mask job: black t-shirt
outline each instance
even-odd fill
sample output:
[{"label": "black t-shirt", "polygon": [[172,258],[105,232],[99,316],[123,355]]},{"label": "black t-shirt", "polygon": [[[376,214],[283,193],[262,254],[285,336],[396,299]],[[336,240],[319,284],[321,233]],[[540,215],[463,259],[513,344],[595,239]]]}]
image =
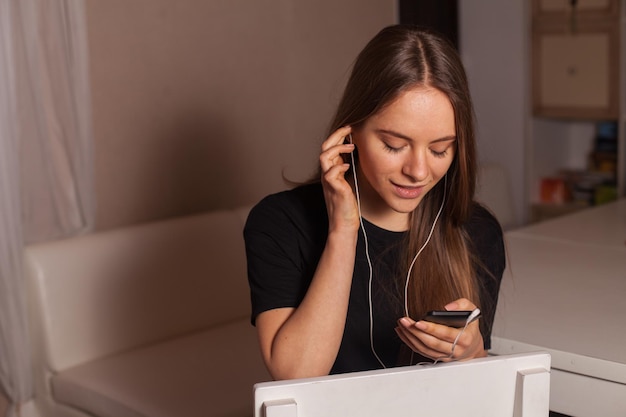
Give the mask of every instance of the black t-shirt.
[{"label": "black t-shirt", "polygon": [[[244,231],[252,306],[252,324],[260,313],[271,309],[298,306],[307,291],[326,243],[328,228],[328,219],[321,183],[302,186],[266,197],[251,210]],[[408,364],[399,361],[401,341],[395,332],[398,318],[405,316],[403,301],[391,302],[390,280],[395,280],[406,232],[391,232],[364,220],[372,268],[372,305],[374,350],[386,367]],[[340,348],[331,373],[342,373],[382,368],[370,346],[370,313],[369,290],[370,273],[362,231],[359,230],[354,271],[345,329]],[[464,225],[480,261],[490,273],[480,269],[477,273],[481,285],[482,297],[495,307],[505,262],[502,231],[498,222],[487,210],[476,204],[470,220]],[[490,348],[490,336],[494,311],[482,311],[481,328],[486,350]]]}]

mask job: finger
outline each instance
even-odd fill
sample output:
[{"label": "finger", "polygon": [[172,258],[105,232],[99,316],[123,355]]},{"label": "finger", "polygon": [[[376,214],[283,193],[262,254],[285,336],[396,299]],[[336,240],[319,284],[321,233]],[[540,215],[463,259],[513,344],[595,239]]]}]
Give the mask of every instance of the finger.
[{"label": "finger", "polygon": [[409,317],[403,317],[399,320],[399,324],[410,332],[414,334],[423,341],[427,339],[440,339],[445,341],[452,342],[456,336],[456,329],[440,324],[432,323],[428,321],[421,320],[416,322]]},{"label": "finger", "polygon": [[446,305],[444,308],[449,311],[462,310],[473,310],[478,307],[477,306],[469,300],[465,298],[460,298]]},{"label": "finger", "polygon": [[411,327],[425,334],[424,339],[427,336],[433,339],[446,342],[451,343],[455,340],[459,332],[459,329],[451,327],[441,324],[433,323],[425,320],[421,320],[414,323]]},{"label": "finger", "polygon": [[334,166],[341,165],[345,162],[341,155],[349,153],[354,150],[354,144],[342,144],[340,145],[336,145],[321,153],[319,159],[322,172],[326,172]]},{"label": "finger", "polygon": [[397,327],[396,332],[402,341],[413,351],[420,354],[420,355],[433,360],[441,360],[441,359],[449,356],[449,351],[448,353],[439,351],[431,348],[424,344],[420,340],[410,333],[401,327]]},{"label": "finger", "polygon": [[426,356],[434,358],[451,353],[452,343],[438,338],[417,328],[414,323],[413,325],[409,325],[410,319],[406,320],[402,319],[399,327],[402,332],[403,340],[408,344],[418,349],[420,353],[424,353]]},{"label": "finger", "polygon": [[471,324],[463,331],[458,339],[456,349],[463,354],[467,351],[482,350],[484,349],[484,345],[482,335],[480,332],[479,326],[477,322]]},{"label": "finger", "polygon": [[335,165],[329,168],[329,169],[322,173],[322,179],[325,183],[330,185],[334,188],[339,189],[343,189],[351,191],[350,185],[345,181],[345,173],[349,170],[350,165],[346,163],[342,163],[341,165]]},{"label": "finger", "polygon": [[345,137],[349,135],[352,130],[351,126],[345,126],[338,129],[334,132],[323,142],[322,147],[323,152],[329,149],[334,146],[339,145],[344,143]]},{"label": "finger", "polygon": [[475,357],[484,354],[484,343],[477,322],[471,324],[464,329],[454,329],[456,334],[453,342],[446,342],[442,343],[436,337],[431,345],[428,340],[423,339],[425,344],[434,349],[440,350],[447,356],[456,360]]},{"label": "finger", "polygon": [[341,154],[349,153],[354,150],[354,145],[351,143],[345,143],[345,136],[351,132],[351,126],[347,126],[342,128],[341,128],[332,133],[322,145],[322,151],[320,155],[320,165],[323,172],[331,168],[331,167],[345,162]]},{"label": "finger", "polygon": [[431,351],[431,349],[424,345],[420,340],[405,329],[399,326],[394,329],[403,343],[407,345],[412,351],[422,354],[423,356],[430,357],[429,354]]}]

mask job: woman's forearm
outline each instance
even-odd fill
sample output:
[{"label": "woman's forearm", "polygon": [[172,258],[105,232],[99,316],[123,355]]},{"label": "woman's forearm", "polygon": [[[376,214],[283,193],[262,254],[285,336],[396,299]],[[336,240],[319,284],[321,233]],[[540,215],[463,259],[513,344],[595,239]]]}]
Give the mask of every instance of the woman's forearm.
[{"label": "woman's forearm", "polygon": [[353,272],[356,247],[356,233],[334,233],[330,232],[328,239],[310,286],[301,304],[296,308],[276,315],[268,326],[270,335],[266,335],[263,351],[268,368],[275,379],[287,379],[325,375],[329,373],[339,350],[345,326]]}]

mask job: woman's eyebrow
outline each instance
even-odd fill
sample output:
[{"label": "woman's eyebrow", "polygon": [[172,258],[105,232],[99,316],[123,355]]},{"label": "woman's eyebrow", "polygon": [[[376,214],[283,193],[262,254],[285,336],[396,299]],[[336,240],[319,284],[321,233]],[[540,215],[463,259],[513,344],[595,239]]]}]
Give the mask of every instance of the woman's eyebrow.
[{"label": "woman's eyebrow", "polygon": [[[408,136],[398,132],[392,130],[386,129],[376,129],[376,132],[392,136],[409,141],[414,141],[414,139]],[[430,143],[435,143],[449,141],[453,141],[457,139],[455,135],[448,135],[450,136],[446,136],[431,141]]]}]

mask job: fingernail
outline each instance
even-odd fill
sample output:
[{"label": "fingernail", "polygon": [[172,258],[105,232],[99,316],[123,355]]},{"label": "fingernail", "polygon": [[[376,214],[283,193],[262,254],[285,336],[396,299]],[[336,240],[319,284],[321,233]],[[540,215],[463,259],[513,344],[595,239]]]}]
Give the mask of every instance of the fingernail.
[{"label": "fingernail", "polygon": [[419,329],[422,330],[426,330],[428,326],[427,325],[427,324],[422,321],[418,321],[415,326]]},{"label": "fingernail", "polygon": [[400,319],[401,324],[406,327],[409,327],[411,324],[410,320],[408,318],[404,317]]}]

